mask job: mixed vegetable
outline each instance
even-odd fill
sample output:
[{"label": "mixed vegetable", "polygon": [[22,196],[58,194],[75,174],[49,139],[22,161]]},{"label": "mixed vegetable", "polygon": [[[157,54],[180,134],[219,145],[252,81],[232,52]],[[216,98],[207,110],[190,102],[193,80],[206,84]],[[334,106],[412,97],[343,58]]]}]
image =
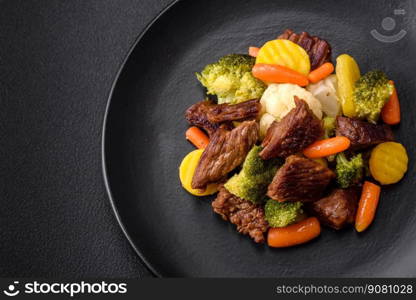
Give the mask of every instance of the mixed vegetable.
[{"label": "mixed vegetable", "polygon": [[365,231],[374,220],[381,192],[381,185],[395,184],[404,177],[408,166],[408,157],[404,146],[395,141],[390,127],[399,124],[401,119],[399,98],[393,82],[381,71],[375,70],[362,74],[356,60],[346,53],[336,57],[336,64],[331,63],[331,48],[328,42],[318,37],[312,37],[307,33],[296,34],[289,29],[276,39],[267,42],[261,47],[249,47],[248,54],[230,54],[207,66],[195,76],[207,91],[207,99],[192,106],[187,110],[186,118],[192,126],[186,131],[186,138],[198,148],[187,155],[180,165],[179,171],[182,187],[195,196],[207,196],[219,192],[212,204],[214,211],[237,226],[237,230],[252,237],[257,242],[267,241],[270,247],[288,247],[308,242],[321,234],[321,224],[338,230],[354,223],[357,232]]},{"label": "mixed vegetable", "polygon": [[252,70],[255,63],[255,59],[248,55],[232,54],[223,57],[217,62],[206,66],[202,72],[196,74],[198,79],[205,88],[206,86],[208,94],[217,96],[218,102],[219,104],[224,103],[234,104],[261,97],[266,87],[264,83],[257,79],[252,74]]},{"label": "mixed vegetable", "polygon": [[231,193],[236,196],[254,203],[261,203],[264,199],[264,195],[266,194],[268,185],[270,184],[279,167],[283,164],[279,158],[268,160],[262,160],[259,155],[259,154],[262,149],[260,146],[254,146],[250,151],[245,159],[240,172],[231,177],[223,186]]}]

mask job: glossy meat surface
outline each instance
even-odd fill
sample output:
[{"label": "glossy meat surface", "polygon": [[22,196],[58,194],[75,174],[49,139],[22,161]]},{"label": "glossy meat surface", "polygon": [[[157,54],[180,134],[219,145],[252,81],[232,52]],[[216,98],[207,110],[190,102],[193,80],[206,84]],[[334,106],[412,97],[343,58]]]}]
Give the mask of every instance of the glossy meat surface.
[{"label": "glossy meat surface", "polygon": [[348,138],[351,142],[351,149],[353,150],[362,149],[381,143],[394,140],[393,133],[390,126],[383,124],[379,125],[373,124],[367,122],[345,117],[338,116],[336,121],[337,125],[336,134],[338,136],[344,136]]},{"label": "glossy meat surface", "polygon": [[274,121],[268,130],[262,144],[263,149],[259,156],[264,160],[277,157],[286,157],[301,151],[314,142],[323,135],[323,129],[321,120],[318,119],[309,108],[308,104],[303,100],[295,96],[295,101],[296,107],[291,110],[280,122]]},{"label": "glossy meat surface", "polygon": [[192,188],[197,189],[204,189],[207,184],[217,182],[226,176],[229,172],[233,170],[238,166],[242,164],[251,148],[252,148],[258,139],[259,131],[258,124],[254,121],[245,121],[237,127],[231,130],[220,127],[213,135],[207,148],[204,150],[194,174],[192,182]]},{"label": "glossy meat surface", "polygon": [[269,226],[265,218],[263,207],[259,205],[256,205],[249,201],[240,198],[230,193],[223,187],[221,187],[216,198],[212,203],[212,208],[217,214],[221,215],[224,220],[229,221],[237,226],[238,232],[249,236],[257,243],[261,243],[265,241],[264,234],[267,230]]},{"label": "glossy meat surface", "polygon": [[338,230],[343,228],[349,224],[355,223],[354,222],[359,199],[359,189],[355,188],[351,188],[347,189],[336,189],[327,197],[323,198],[318,201],[312,203],[311,208],[314,214],[317,216],[321,223]]},{"label": "glossy meat surface", "polygon": [[309,202],[319,200],[329,183],[335,176],[333,171],[319,163],[310,159],[294,155],[292,155],[286,159],[285,163],[277,172],[271,184],[269,185],[267,195],[271,198],[280,202],[289,201],[294,201]]},{"label": "glossy meat surface", "polygon": [[303,32],[298,34],[287,28],[277,39],[286,39],[292,41],[300,46],[305,49],[309,56],[311,64],[311,70],[315,69],[326,62],[331,62],[331,48],[330,44],[326,41],[316,36],[310,36],[307,32]]}]

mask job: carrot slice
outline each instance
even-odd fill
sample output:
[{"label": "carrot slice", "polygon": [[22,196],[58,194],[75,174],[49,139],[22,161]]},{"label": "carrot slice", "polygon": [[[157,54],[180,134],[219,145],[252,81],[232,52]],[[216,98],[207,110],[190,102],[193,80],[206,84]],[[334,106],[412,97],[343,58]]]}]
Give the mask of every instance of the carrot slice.
[{"label": "carrot slice", "polygon": [[289,83],[296,84],[300,86],[305,86],[309,84],[309,81],[307,77],[291,69],[284,66],[277,65],[271,64],[266,64],[260,63],[253,66],[252,70],[253,76],[265,82],[278,83]]},{"label": "carrot slice", "polygon": [[316,217],[311,217],[304,220],[286,227],[280,228],[273,228],[269,229],[268,234],[268,245],[271,247],[281,248],[284,247],[289,247],[305,243],[315,238],[320,234],[321,230],[320,223]]},{"label": "carrot slice", "polygon": [[346,150],[350,147],[350,140],[347,138],[342,136],[338,136],[332,138],[321,140],[314,143],[307,147],[303,152],[304,155],[309,158],[320,158],[325,157],[336,154],[342,152]]},{"label": "carrot slice", "polygon": [[205,149],[209,143],[210,140],[209,139],[203,131],[196,127],[190,127],[186,132],[186,139],[187,139],[194,145],[198,148],[201,149]]},{"label": "carrot slice", "polygon": [[323,64],[314,70],[309,73],[308,78],[310,82],[315,83],[316,83],[323,79],[327,77],[334,72],[334,66],[332,63],[328,62]]},{"label": "carrot slice", "polygon": [[366,180],[363,187],[361,196],[356,216],[355,223],[355,227],[358,232],[361,232],[368,228],[371,223],[373,222],[380,197],[381,187]]},{"label": "carrot slice", "polygon": [[[394,87],[393,93],[392,94],[389,100],[384,106],[381,112],[381,116],[384,122],[385,123],[391,125],[395,125],[401,122],[401,117],[400,104],[396,88]],[[394,85],[393,81],[390,81],[390,84]]]},{"label": "carrot slice", "polygon": [[261,48],[255,47],[251,46],[253,47],[249,47],[249,55],[253,57],[257,57],[258,53],[260,49]]}]

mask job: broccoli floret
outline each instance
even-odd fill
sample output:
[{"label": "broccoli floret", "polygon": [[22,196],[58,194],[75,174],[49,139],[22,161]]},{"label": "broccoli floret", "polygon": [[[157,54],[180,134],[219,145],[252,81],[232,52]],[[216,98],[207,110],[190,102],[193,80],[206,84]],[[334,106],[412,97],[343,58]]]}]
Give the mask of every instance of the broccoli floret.
[{"label": "broccoli floret", "polygon": [[[324,137],[326,139],[333,137],[335,135],[336,123],[336,118],[326,116],[328,117],[323,118]],[[326,156],[326,160],[330,162],[333,162],[335,159],[335,155],[331,155],[327,157]]]},{"label": "broccoli floret", "polygon": [[252,76],[252,69],[255,63],[255,58],[248,55],[238,54],[233,54],[222,57],[218,62],[207,65],[201,73],[197,73],[196,75],[201,84],[207,88],[207,94],[216,95],[218,99],[218,103],[227,103],[234,104],[261,97],[266,87],[264,83]]},{"label": "broccoli floret", "polygon": [[260,177],[259,180],[263,177],[265,173],[271,173],[272,176],[274,176],[277,170],[277,168],[281,166],[284,162],[284,160],[280,158],[276,158],[268,160],[264,160],[260,158],[259,153],[264,149],[260,146],[255,145],[248,153],[242,166],[242,170],[247,176],[252,177]]},{"label": "broccoli floret", "polygon": [[344,153],[341,153],[336,156],[336,167],[337,181],[338,185],[342,188],[347,188],[359,182],[363,177],[364,165],[364,161],[361,154],[355,156],[348,160]]},{"label": "broccoli floret", "polygon": [[278,168],[283,164],[283,160],[278,158],[265,161],[259,157],[259,152],[263,149],[259,146],[254,146],[247,155],[240,172],[229,179],[224,186],[229,192],[241,198],[255,203],[259,203],[263,201],[267,191],[267,187],[272,180]]},{"label": "broccoli floret", "polygon": [[329,138],[333,136],[335,131],[336,123],[336,119],[333,117],[325,117],[323,120],[323,127],[325,132],[324,135],[325,138]]},{"label": "broccoli floret", "polygon": [[303,213],[302,206],[302,202],[279,202],[275,200],[270,199],[266,202],[265,209],[265,218],[268,222],[271,227],[284,227],[289,225],[295,222]]},{"label": "broccoli floret", "polygon": [[[266,193],[267,185],[258,184],[253,178],[249,177],[244,173],[240,172],[241,173],[235,175],[228,180],[224,186],[231,194],[235,195],[240,198],[250,201],[257,204],[262,202]],[[271,181],[273,177],[269,180]]]},{"label": "broccoli floret", "polygon": [[383,72],[379,71],[370,71],[361,77],[355,84],[354,99],[357,117],[367,120],[372,123],[376,123],[379,117],[381,110],[391,95],[394,88],[389,82],[389,80]]}]

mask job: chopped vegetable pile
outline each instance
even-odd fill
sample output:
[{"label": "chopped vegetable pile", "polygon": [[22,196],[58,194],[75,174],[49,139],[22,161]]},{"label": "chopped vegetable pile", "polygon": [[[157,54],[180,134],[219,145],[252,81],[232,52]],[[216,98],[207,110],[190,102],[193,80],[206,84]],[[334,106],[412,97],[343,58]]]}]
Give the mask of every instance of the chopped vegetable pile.
[{"label": "chopped vegetable pile", "polygon": [[185,114],[190,127],[184,135],[197,149],[185,156],[179,168],[180,180],[185,190],[196,196],[218,195],[212,203],[213,211],[236,226],[239,232],[249,236],[257,243],[266,241],[269,246],[275,248],[289,247],[308,242],[321,234],[321,225],[337,230],[353,225],[358,233],[366,230],[374,220],[383,186],[399,182],[407,173],[409,159],[405,147],[394,139],[393,128],[401,122],[400,102],[394,82],[383,71],[371,70],[362,74],[357,61],[350,54],[341,54],[332,63],[330,44],[324,39],[304,33],[298,34],[287,28],[277,39],[267,41],[260,47],[250,46],[247,54],[229,54],[206,66],[195,76],[206,89],[205,100],[192,105]]}]

